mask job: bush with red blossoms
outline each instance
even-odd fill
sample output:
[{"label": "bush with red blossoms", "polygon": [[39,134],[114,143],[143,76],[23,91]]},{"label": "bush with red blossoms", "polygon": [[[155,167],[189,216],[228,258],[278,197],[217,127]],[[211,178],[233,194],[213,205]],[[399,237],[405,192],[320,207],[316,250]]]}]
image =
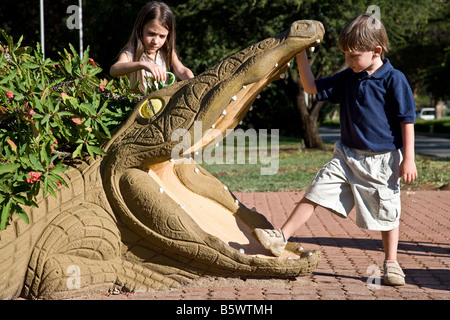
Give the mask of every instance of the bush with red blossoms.
[{"label": "bush with red blossoms", "polygon": [[43,58],[39,44],[35,49],[20,46],[21,38],[17,43],[0,28],[4,41],[0,40],[0,230],[6,229],[14,213],[28,222],[28,216],[23,208],[37,206],[36,198],[41,189],[45,197],[48,193],[56,197],[56,190],[67,185],[61,174],[68,169],[67,161],[74,158],[93,157],[105,154],[100,147],[101,143],[110,138],[110,130],[123,121],[131,109],[141,97],[130,92],[126,78],[112,79],[99,79],[98,75],[102,70],[89,54],[89,48],[85,51],[83,60],[71,45],[70,51],[64,50],[59,61]]}]

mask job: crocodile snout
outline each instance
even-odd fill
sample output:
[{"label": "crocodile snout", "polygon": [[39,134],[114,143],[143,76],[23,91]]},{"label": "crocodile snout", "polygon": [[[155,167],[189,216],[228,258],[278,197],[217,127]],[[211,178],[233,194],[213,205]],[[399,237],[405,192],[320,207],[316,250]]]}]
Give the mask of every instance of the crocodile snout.
[{"label": "crocodile snout", "polygon": [[318,21],[312,20],[301,20],[293,23],[291,26],[289,33],[289,37],[305,39],[312,39],[316,40],[317,39],[322,40],[325,30],[322,23]]}]

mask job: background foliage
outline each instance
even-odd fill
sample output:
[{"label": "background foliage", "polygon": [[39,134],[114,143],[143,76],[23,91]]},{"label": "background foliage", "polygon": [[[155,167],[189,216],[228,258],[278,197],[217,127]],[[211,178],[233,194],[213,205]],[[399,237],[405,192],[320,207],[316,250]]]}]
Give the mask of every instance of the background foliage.
[{"label": "background foliage", "polygon": [[[0,29],[4,30],[0,46],[0,229],[4,229],[13,211],[26,220],[21,205],[35,205],[35,198],[40,189],[49,194],[64,181],[60,174],[66,169],[63,159],[101,154],[100,142],[109,138],[111,128],[119,123],[139,98],[128,93],[125,79],[111,79],[108,71],[128,39],[138,12],[147,0],[112,1],[108,0],[83,0],[84,45],[89,48],[81,60],[78,51],[78,29],[68,29],[66,22],[70,15],[66,9],[71,5],[78,5],[78,0],[45,1],[45,61],[41,53],[40,41],[39,2],[35,0],[2,0],[0,4]],[[355,15],[366,12],[369,5],[377,5],[391,42],[391,49],[387,56],[396,68],[404,72],[412,87],[419,104],[433,104],[440,100],[449,99],[448,55],[450,48],[450,4],[444,0],[405,0],[401,1],[323,0],[167,0],[177,17],[177,47],[181,60],[197,74],[209,69],[226,57],[256,42],[286,30],[295,20],[314,19],[322,22],[326,30],[324,41],[309,58],[316,77],[327,76],[345,67],[343,55],[337,48],[337,37],[344,24]],[[323,119],[335,109],[335,105],[319,104],[311,97],[301,104],[303,93],[295,66],[290,69],[289,76],[265,89],[260,100],[255,101],[254,110],[246,117],[244,126],[259,129],[280,129],[280,134],[301,139],[318,133],[305,124]]]},{"label": "background foliage", "polygon": [[[213,66],[227,56],[256,42],[283,31],[289,27],[293,21],[303,19],[316,19],[324,24],[326,31],[325,39],[311,56],[316,77],[329,75],[343,67],[343,56],[339,51],[337,45],[338,34],[347,21],[357,14],[366,12],[369,5],[377,5],[380,9],[381,19],[386,27],[391,43],[391,50],[387,56],[394,66],[405,73],[418,99],[418,104],[433,104],[441,98],[448,99],[449,77],[445,76],[448,69],[447,57],[450,46],[450,4],[444,0],[403,0],[399,1],[375,0],[369,2],[361,0],[212,0],[166,0],[175,13],[177,20],[177,46],[181,60],[197,74]],[[128,39],[138,12],[147,0],[112,1],[108,0],[84,0],[83,8],[84,44],[91,47],[91,55],[104,69],[102,77],[106,75]],[[305,134],[301,122],[299,108],[295,102],[295,97],[302,93],[292,82],[297,76],[295,66],[291,71],[291,76],[266,90],[262,100],[255,101],[255,109],[245,120],[245,125],[257,128],[280,128],[281,134],[301,138]],[[39,40],[39,6],[36,0],[2,0],[0,4],[0,26],[17,39],[22,35],[26,44],[34,46]],[[77,5],[79,0],[62,0],[58,1],[45,1],[46,55],[54,60],[58,58],[58,52],[72,43],[78,51],[78,30],[67,29],[66,22],[69,16],[66,12],[69,5]],[[324,104],[317,119],[322,119],[337,107]]]}]

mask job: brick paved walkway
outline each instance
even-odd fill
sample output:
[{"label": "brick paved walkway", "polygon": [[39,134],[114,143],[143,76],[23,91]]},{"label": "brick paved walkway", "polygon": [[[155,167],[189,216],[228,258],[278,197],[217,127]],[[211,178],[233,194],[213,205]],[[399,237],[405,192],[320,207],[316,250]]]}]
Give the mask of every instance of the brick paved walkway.
[{"label": "brick paved walkway", "polygon": [[[402,191],[402,213],[398,259],[406,275],[406,285],[401,287],[377,286],[380,280],[380,269],[384,258],[380,233],[361,229],[356,226],[354,220],[354,213],[347,219],[339,218],[322,208],[290,239],[299,242],[307,249],[320,249],[323,257],[319,266],[310,276],[300,277],[295,280],[263,279],[199,279],[183,288],[130,295],[118,295],[102,296],[97,299],[117,300],[191,300],[195,299],[206,300],[228,299],[237,300],[362,300],[450,300],[450,191],[419,191],[414,192]],[[235,195],[248,207],[254,207],[268,218],[276,228],[281,226],[303,194],[302,192],[283,192],[279,193],[236,193]]]}]

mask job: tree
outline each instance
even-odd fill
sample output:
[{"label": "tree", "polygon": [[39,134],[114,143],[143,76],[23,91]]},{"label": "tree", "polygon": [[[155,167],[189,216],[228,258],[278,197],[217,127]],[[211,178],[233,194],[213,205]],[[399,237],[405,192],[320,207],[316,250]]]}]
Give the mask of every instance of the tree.
[{"label": "tree", "polygon": [[[345,21],[339,22],[335,17],[329,18],[322,12],[330,12],[339,17],[351,17],[346,8],[337,6],[338,11],[331,2],[325,2],[293,0],[264,1],[214,0],[206,2],[195,0],[190,0],[175,7],[178,23],[188,27],[178,39],[182,51],[182,55],[197,72],[207,68],[233,53],[256,42],[286,30],[294,21],[303,19],[328,20],[329,29],[322,44],[316,59],[317,63],[315,69],[316,74],[330,73],[336,65],[340,66],[343,60],[336,56],[337,49],[335,45],[336,31]],[[282,134],[288,134],[297,133],[303,136],[307,147],[322,147],[322,142],[318,133],[316,125],[317,117],[322,103],[316,103],[314,108],[304,102],[304,92],[295,69],[291,69],[289,78],[280,81],[285,85],[275,84],[263,94],[264,98],[254,104],[258,106],[248,118],[247,124],[256,127],[262,126],[266,128],[272,125],[282,130]],[[302,127],[297,122],[289,119],[297,118],[300,111]]]},{"label": "tree", "polygon": [[[310,54],[313,72],[316,78],[333,74],[345,67],[343,54],[338,50],[337,39],[340,31],[351,18],[358,14],[367,12],[367,1],[314,1],[288,0],[266,1],[214,0],[206,2],[199,0],[189,0],[180,4],[172,3],[179,25],[183,26],[182,32],[179,28],[178,42],[182,56],[188,65],[199,73],[227,56],[253,43],[286,30],[295,20],[312,19],[320,21],[324,24],[326,32],[324,39],[314,54]],[[314,96],[305,100],[305,94],[298,78],[297,69],[291,68],[287,79],[283,80],[284,85],[274,85],[264,92],[264,99],[256,102],[257,111],[248,116],[248,125],[269,127],[274,125],[281,129],[284,134],[301,134],[307,148],[323,148],[322,141],[318,133],[317,120],[324,103],[317,101]],[[400,50],[408,47],[410,39],[415,37],[427,24],[430,19],[438,14],[444,5],[442,1],[409,0],[400,2],[380,1],[373,1],[379,10],[380,17],[387,30],[393,50],[388,56],[395,58]],[[412,72],[405,75],[414,80],[416,73]],[[294,113],[300,121],[292,121]],[[283,118],[282,113],[287,114]]]},{"label": "tree", "polygon": [[[338,34],[348,20],[356,15],[367,11],[368,2],[360,0],[321,1],[291,0],[166,0],[175,13],[177,20],[177,46],[181,60],[197,74],[209,69],[228,56],[254,43],[286,30],[295,20],[312,19],[320,21],[324,24],[326,32],[324,40],[310,57],[315,78],[333,74],[344,66],[343,54],[339,50],[337,44]],[[448,38],[449,4],[444,0],[404,0],[396,2],[374,0],[369,3],[377,6],[391,42],[391,50],[387,56],[396,68],[404,72],[415,92],[427,91],[436,96],[440,94],[434,89],[440,88],[446,93],[446,71],[448,66],[445,48],[450,47]],[[280,128],[281,134],[299,136],[303,138],[307,147],[322,147],[316,124],[318,118],[328,104],[317,102],[313,96],[304,102],[304,92],[298,80],[297,70],[293,65],[287,78],[264,90],[261,99],[256,101],[254,111],[246,117],[246,125],[258,128]],[[124,2],[105,0],[85,1],[83,6],[84,44],[91,47],[91,54],[107,73],[110,65],[114,63],[121,49],[128,39],[138,12],[148,0],[131,0]],[[24,44],[34,46],[39,40],[39,17],[38,6],[35,0],[2,0],[0,4],[0,26],[16,38],[24,34]],[[78,42],[78,31],[67,29],[66,22],[69,15],[66,10],[73,0],[45,1],[46,15],[46,49],[49,57],[57,58],[60,50]]]}]

